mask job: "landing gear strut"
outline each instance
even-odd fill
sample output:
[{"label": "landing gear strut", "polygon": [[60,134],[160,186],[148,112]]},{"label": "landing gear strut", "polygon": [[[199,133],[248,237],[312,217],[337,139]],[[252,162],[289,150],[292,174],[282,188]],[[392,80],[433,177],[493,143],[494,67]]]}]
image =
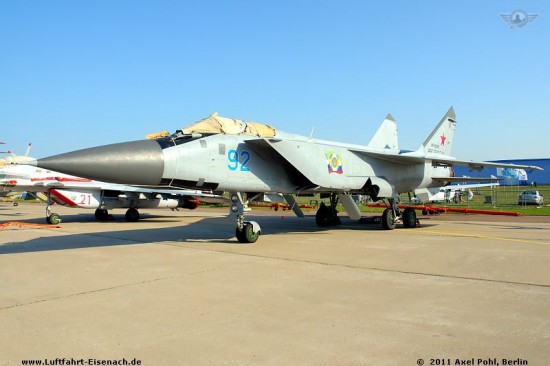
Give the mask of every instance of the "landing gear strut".
[{"label": "landing gear strut", "polygon": [[244,213],[245,209],[245,202],[246,202],[243,198],[243,194],[239,192],[235,192],[230,194],[230,214],[236,215],[236,237],[240,243],[252,243],[256,242],[259,237],[261,233],[261,229],[258,223],[254,221],[245,221],[245,217]]},{"label": "landing gear strut", "polygon": [[382,217],[382,224],[383,228],[387,230],[391,230],[395,229],[397,221],[401,215],[400,209],[398,207],[394,198],[390,198],[388,201],[389,207],[384,210]]},{"label": "landing gear strut", "polygon": [[340,218],[337,216],[338,212],[336,209],[338,202],[338,195],[334,193],[330,193],[330,207],[322,203],[316,213],[316,224],[320,227],[334,226],[341,223]]},{"label": "landing gear strut", "polygon": [[47,193],[46,212],[46,220],[48,224],[51,224],[56,225],[62,222],[61,216],[56,213],[52,213],[51,210],[51,204],[52,204],[50,191]]}]

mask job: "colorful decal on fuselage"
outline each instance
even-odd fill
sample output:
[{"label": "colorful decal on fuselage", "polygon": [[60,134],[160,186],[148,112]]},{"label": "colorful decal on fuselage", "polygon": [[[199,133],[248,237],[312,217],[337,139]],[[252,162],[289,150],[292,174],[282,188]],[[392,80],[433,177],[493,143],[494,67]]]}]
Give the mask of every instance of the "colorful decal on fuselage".
[{"label": "colorful decal on fuselage", "polygon": [[343,164],[341,155],[336,153],[335,151],[330,151],[325,153],[326,161],[327,161],[328,173],[330,174],[332,173],[343,174]]}]

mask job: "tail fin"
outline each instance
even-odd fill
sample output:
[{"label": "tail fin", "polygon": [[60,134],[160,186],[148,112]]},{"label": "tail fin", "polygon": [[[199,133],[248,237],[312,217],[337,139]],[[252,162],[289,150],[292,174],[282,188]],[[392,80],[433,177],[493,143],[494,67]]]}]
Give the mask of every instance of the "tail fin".
[{"label": "tail fin", "polygon": [[445,155],[449,156],[451,152],[456,124],[455,118],[456,118],[453,107],[451,107],[423,144],[419,149],[420,150],[427,154]]},{"label": "tail fin", "polygon": [[370,141],[368,147],[374,148],[385,149],[398,150],[398,142],[397,127],[396,122],[389,113]]}]

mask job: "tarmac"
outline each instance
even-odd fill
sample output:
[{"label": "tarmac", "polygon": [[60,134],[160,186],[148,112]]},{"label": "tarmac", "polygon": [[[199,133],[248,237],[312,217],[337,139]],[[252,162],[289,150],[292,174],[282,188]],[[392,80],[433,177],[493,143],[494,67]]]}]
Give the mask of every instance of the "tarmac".
[{"label": "tarmac", "polygon": [[[0,231],[0,365],[21,365],[24,360],[36,360],[48,365],[77,364],[209,365],[529,365],[550,365],[550,218],[449,215],[419,217],[421,226],[414,229],[383,230],[376,225],[363,225],[343,217],[343,225],[329,229],[317,229],[313,217],[296,218],[292,212],[254,211],[247,217],[260,223],[263,233],[255,244],[239,244],[234,237],[234,221],[226,216],[226,210],[200,208],[194,211],[142,210],[143,219],[134,223],[124,222],[124,210],[115,210],[113,221],[95,222],[93,211],[55,207],[64,219],[59,228],[11,226]],[[44,223],[45,208],[40,204],[20,204],[17,208],[6,203],[0,204],[0,222]]]}]

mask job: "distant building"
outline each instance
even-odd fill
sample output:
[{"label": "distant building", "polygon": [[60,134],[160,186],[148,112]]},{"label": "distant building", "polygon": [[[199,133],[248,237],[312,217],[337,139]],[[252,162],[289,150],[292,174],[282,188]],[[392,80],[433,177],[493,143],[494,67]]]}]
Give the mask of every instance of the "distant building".
[{"label": "distant building", "polygon": [[[508,171],[496,168],[489,168],[485,169],[480,172],[474,171],[469,171],[467,166],[454,166],[455,176],[458,177],[464,176],[475,177],[489,177],[493,175],[499,178],[503,178],[500,182],[501,185],[530,185],[536,182],[537,185],[542,184],[550,184],[550,158],[544,159],[515,159],[490,161],[492,162],[503,163],[507,163],[538,166],[543,168],[543,171],[519,171],[514,174],[512,174]],[[525,172],[526,177],[522,176]]]}]

